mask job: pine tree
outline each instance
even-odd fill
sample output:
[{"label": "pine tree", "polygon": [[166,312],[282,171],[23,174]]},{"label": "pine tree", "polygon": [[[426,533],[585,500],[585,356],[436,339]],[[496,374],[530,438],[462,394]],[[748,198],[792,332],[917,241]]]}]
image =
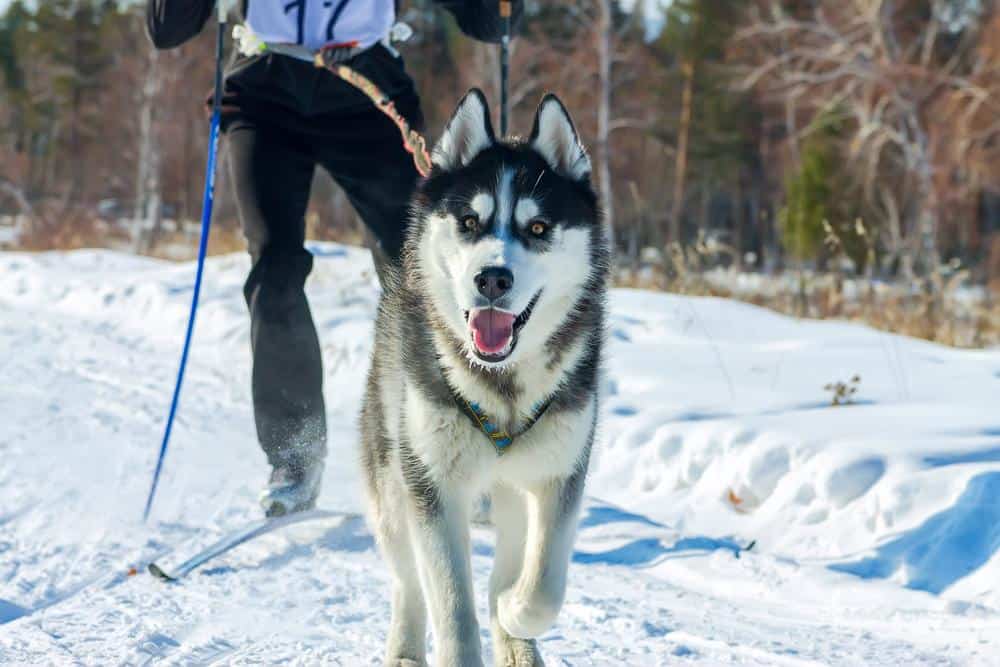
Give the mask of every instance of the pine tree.
[{"label": "pine tree", "polygon": [[677,0],[671,7],[666,28],[654,48],[675,64],[673,77],[664,77],[663,102],[666,109],[678,109],[671,133],[675,147],[669,238],[677,242],[685,239],[684,221],[692,188],[696,187],[702,191],[704,199],[710,199],[716,194],[724,194],[731,204],[734,243],[737,259],[742,253],[744,181],[762,180],[747,176],[758,162],[754,140],[759,117],[749,96],[735,91],[727,50],[730,39],[742,16],[740,7],[724,0]]},{"label": "pine tree", "polygon": [[801,167],[786,180],[786,205],[780,210],[779,217],[782,245],[788,254],[799,262],[811,262],[818,259],[823,246],[824,232],[823,223],[830,220],[830,201],[833,193],[830,185],[833,175],[834,152],[829,142],[823,138],[815,138],[806,142],[802,150]]}]

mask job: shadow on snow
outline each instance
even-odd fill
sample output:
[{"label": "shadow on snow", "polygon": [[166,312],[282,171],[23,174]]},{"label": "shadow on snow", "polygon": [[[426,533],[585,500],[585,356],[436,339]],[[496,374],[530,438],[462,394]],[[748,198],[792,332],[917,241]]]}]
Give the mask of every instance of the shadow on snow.
[{"label": "shadow on snow", "polygon": [[866,579],[890,577],[903,567],[907,571],[907,588],[938,594],[987,563],[1000,547],[1000,472],[988,472],[973,477],[953,505],[928,519],[921,525],[896,537],[877,548],[874,555],[852,562],[829,565],[830,569],[855,575]]},{"label": "shadow on snow", "polygon": [[731,539],[727,538],[691,537],[677,540],[672,546],[666,547],[659,538],[648,538],[633,540],[621,546],[606,551],[592,552],[574,551],[573,562],[584,564],[606,564],[635,567],[654,564],[670,556],[678,556],[695,552],[709,552],[719,550],[729,550],[737,557],[742,550],[741,546]]},{"label": "shadow on snow", "polygon": [[[689,537],[680,539],[670,546],[665,546],[662,540],[656,536],[630,540],[624,544],[611,549],[597,552],[575,551],[573,555],[573,562],[587,564],[596,563],[635,567],[653,564],[672,555],[678,555],[694,552],[708,552],[721,549],[730,551],[738,556],[742,547],[730,538]],[[664,530],[666,526],[641,515],[633,513],[608,505],[593,505],[586,508],[586,512],[578,525],[581,531],[615,523],[633,523]]]},{"label": "shadow on snow", "polygon": [[28,614],[31,611],[3,599],[0,599],[0,625],[10,622]]}]

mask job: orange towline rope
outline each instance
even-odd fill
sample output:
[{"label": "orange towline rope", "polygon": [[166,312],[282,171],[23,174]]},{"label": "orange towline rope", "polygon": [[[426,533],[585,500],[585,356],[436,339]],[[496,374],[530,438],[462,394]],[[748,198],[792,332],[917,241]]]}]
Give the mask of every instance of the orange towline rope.
[{"label": "orange towline rope", "polygon": [[314,62],[317,67],[325,68],[352,85],[372,100],[376,107],[394,122],[401,133],[404,147],[413,157],[415,166],[419,174],[424,177],[428,176],[432,168],[431,160],[424,137],[410,126],[408,122],[396,108],[392,100],[368,78],[342,63],[332,61],[334,50],[326,50],[316,53]]}]

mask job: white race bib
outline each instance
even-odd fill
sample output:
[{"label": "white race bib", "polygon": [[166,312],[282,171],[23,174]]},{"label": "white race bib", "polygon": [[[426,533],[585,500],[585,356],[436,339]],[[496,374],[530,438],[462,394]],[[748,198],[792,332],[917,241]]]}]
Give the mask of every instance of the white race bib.
[{"label": "white race bib", "polygon": [[256,36],[266,43],[297,44],[315,50],[332,43],[357,42],[360,47],[367,48],[385,37],[395,21],[395,0],[249,0],[246,21]]}]

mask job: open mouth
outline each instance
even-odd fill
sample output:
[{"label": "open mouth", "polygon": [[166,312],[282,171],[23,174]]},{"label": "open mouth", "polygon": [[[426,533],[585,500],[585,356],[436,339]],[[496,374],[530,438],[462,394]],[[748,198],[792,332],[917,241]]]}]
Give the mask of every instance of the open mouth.
[{"label": "open mouth", "polygon": [[518,315],[494,308],[475,309],[466,313],[466,318],[469,324],[474,354],[481,360],[492,363],[501,362],[511,355],[516,346],[519,332],[528,321],[541,293],[540,289],[522,312]]}]

